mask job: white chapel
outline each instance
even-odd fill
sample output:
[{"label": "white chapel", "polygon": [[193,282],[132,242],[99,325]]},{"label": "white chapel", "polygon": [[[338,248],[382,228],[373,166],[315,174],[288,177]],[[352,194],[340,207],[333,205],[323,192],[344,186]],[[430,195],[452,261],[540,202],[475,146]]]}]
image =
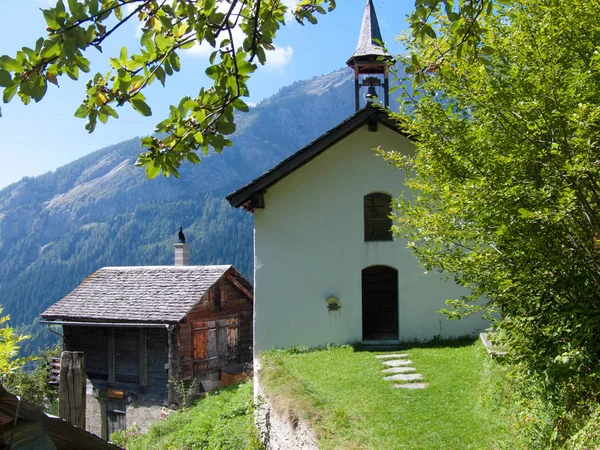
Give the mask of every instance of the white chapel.
[{"label": "white chapel", "polygon": [[[270,349],[298,346],[316,347],[331,343],[391,343],[473,335],[485,329],[489,323],[474,315],[466,319],[451,321],[437,311],[445,307],[445,300],[461,295],[461,288],[451,282],[445,282],[438,273],[425,273],[404,240],[391,234],[390,201],[404,189],[404,173],[391,167],[373,150],[378,147],[410,154],[415,149],[411,139],[403,134],[384,109],[373,104],[377,91],[383,91],[383,104],[388,107],[388,67],[394,61],[381,45],[382,40],[372,0],[367,0],[357,48],[346,64],[354,71],[356,112],[345,120],[259,177],[226,197],[232,205],[252,212],[254,217],[254,354]],[[361,95],[365,90],[368,104],[360,109]]]}]

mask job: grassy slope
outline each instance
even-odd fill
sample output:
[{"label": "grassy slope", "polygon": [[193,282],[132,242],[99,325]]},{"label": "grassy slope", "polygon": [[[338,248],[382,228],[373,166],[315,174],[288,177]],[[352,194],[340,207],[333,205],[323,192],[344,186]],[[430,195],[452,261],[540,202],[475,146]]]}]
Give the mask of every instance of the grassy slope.
[{"label": "grassy slope", "polygon": [[135,436],[127,440],[126,446],[127,450],[158,449],[230,449],[258,450],[263,448],[259,442],[253,420],[253,413],[252,380],[241,384],[228,387],[207,395],[204,399],[198,400],[192,406],[170,416],[167,421],[154,423],[147,434]]},{"label": "grassy slope", "polygon": [[436,347],[410,347],[406,349],[418,373],[422,374],[429,387],[423,390],[392,389],[392,382],[383,380],[381,361],[374,358],[376,353],[348,347],[336,348],[305,353],[275,352],[266,355],[261,377],[277,409],[308,420],[321,438],[321,448],[410,449],[490,449],[510,447],[516,448],[509,433],[507,413],[500,400],[493,398],[496,384],[501,383],[501,373],[492,365],[480,344],[464,343],[444,343]]}]

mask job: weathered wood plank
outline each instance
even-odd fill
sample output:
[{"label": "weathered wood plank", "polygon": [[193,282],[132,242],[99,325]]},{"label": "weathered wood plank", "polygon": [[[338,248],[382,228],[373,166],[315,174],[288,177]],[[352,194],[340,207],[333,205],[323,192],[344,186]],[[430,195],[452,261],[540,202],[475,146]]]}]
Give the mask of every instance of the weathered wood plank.
[{"label": "weathered wood plank", "polygon": [[139,333],[138,338],[139,342],[139,382],[142,387],[146,387],[148,384],[147,358],[147,334],[146,329],[141,328],[143,329],[139,329]]},{"label": "weathered wood plank", "polygon": [[108,349],[107,356],[108,378],[108,383],[115,383],[116,379],[115,342],[115,332],[114,328],[110,328],[108,332]]},{"label": "weathered wood plank", "polygon": [[62,419],[67,421],[85,430],[86,396],[86,376],[84,356],[84,352],[73,352],[65,351],[61,353],[61,367],[59,389],[59,415]]}]

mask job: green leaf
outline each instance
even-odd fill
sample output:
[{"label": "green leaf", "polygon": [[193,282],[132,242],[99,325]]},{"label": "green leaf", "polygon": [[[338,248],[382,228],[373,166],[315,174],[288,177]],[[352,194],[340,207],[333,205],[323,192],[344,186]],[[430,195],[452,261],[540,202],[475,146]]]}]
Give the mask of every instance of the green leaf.
[{"label": "green leaf", "polygon": [[162,67],[157,67],[155,71],[155,74],[163,86],[165,85],[165,73]]},{"label": "green leaf", "polygon": [[200,159],[195,152],[189,151],[186,156],[188,160],[189,161],[194,164],[198,164],[200,163]]},{"label": "green leaf", "polygon": [[227,135],[232,133],[235,131],[236,127],[235,123],[231,122],[221,121],[217,124],[217,131],[222,134]]},{"label": "green leaf", "polygon": [[248,105],[240,99],[239,98],[232,102],[232,105],[234,108],[243,112],[248,112],[249,110]]},{"label": "green leaf", "polygon": [[216,80],[220,79],[219,78],[219,73],[220,73],[218,65],[213,65],[208,67],[205,71],[206,75],[210,78]]},{"label": "green leaf", "polygon": [[75,11],[76,11],[79,5],[77,0],[68,0],[69,9],[72,15]]},{"label": "green leaf", "polygon": [[180,68],[180,61],[178,55],[174,52],[170,55],[169,59],[172,67],[173,67],[174,71],[179,72]]},{"label": "green leaf", "polygon": [[89,109],[88,105],[85,102],[84,104],[79,106],[75,112],[75,117],[79,117],[80,119],[84,119],[87,117]]},{"label": "green leaf", "polygon": [[88,9],[91,15],[95,15],[99,12],[98,5],[98,0],[88,0]]},{"label": "green leaf", "polygon": [[59,54],[60,52],[60,44],[58,40],[53,40],[55,41],[46,41],[46,43],[47,47],[42,51],[41,56],[44,58],[50,58],[55,56]]},{"label": "green leaf", "polygon": [[150,116],[152,115],[151,108],[142,100],[134,98],[133,97],[130,101],[134,109],[140,113],[144,116]]},{"label": "green leaf", "polygon": [[6,87],[3,92],[3,102],[5,103],[9,103],[14,96],[17,91],[17,89],[19,85],[16,83],[11,86]]},{"label": "green leaf", "polygon": [[60,24],[57,22],[55,13],[53,11],[49,10],[43,10],[43,15],[48,27],[49,28],[53,30],[57,30],[60,28]]},{"label": "green leaf", "polygon": [[24,69],[23,68],[21,64],[14,59],[6,55],[2,55],[1,57],[0,55],[0,68],[10,72],[19,72]]},{"label": "green leaf", "polygon": [[495,49],[494,48],[490,46],[485,45],[483,46],[482,46],[480,50],[483,54],[488,55],[492,55],[495,51]]},{"label": "green leaf", "polygon": [[36,101],[36,104],[38,102],[44,97],[47,90],[47,81],[44,77],[40,76],[33,87],[31,93],[32,98]]},{"label": "green leaf", "polygon": [[152,179],[156,177],[160,172],[160,167],[156,166],[154,162],[150,162],[146,167],[146,175],[148,179]]},{"label": "green leaf", "polygon": [[216,0],[205,0],[204,5],[204,13],[208,16],[212,13],[215,8]]},{"label": "green leaf", "polygon": [[125,66],[127,62],[128,56],[128,51],[126,46],[123,46],[120,51],[119,61],[123,67],[124,66]]},{"label": "green leaf", "polygon": [[9,87],[13,85],[11,74],[7,71],[3,69],[0,69],[0,86],[5,87]]}]

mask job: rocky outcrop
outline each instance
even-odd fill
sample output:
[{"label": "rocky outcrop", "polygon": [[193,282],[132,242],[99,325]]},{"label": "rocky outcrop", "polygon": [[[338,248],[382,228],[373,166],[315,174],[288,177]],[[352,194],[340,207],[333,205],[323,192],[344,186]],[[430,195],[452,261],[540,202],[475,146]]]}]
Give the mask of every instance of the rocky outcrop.
[{"label": "rocky outcrop", "polygon": [[255,422],[262,442],[266,450],[319,450],[317,438],[309,425],[300,419],[279,413],[275,410],[261,387],[257,376],[254,377],[255,407]]}]

